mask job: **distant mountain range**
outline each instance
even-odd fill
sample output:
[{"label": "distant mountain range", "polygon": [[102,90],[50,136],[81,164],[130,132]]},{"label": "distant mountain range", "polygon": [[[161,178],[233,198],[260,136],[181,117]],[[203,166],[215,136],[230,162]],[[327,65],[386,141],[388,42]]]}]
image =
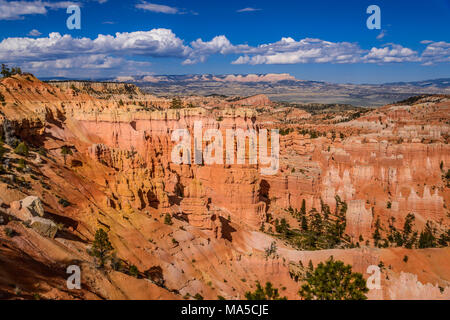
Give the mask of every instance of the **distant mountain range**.
[{"label": "distant mountain range", "polygon": [[412,86],[425,88],[429,87],[442,88],[447,88],[447,90],[450,86],[450,78],[440,78],[442,79],[426,80],[422,81],[406,82],[399,82],[387,83],[384,85],[393,86]]},{"label": "distant mountain range", "polygon": [[[411,82],[397,82],[381,84],[339,84],[316,81],[299,80],[288,74],[266,74],[230,75],[194,74],[192,75],[159,75],[133,76],[99,79],[91,79],[95,81],[115,81],[132,83],[140,87],[143,91],[163,96],[184,95],[206,95],[217,94],[229,96],[239,96],[244,97],[259,94],[265,94],[275,101],[281,101],[301,103],[342,103],[363,106],[378,106],[402,100],[418,94],[450,94],[450,78],[446,78]],[[47,78],[46,80],[70,80],[63,78]]]}]

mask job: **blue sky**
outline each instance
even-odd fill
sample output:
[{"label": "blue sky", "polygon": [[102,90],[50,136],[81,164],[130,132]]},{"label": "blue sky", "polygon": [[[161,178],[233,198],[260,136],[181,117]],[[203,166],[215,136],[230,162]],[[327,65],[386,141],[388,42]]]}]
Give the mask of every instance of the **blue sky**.
[{"label": "blue sky", "polygon": [[[239,0],[220,1],[134,0],[126,1],[108,0],[52,1],[21,0],[12,1],[0,0],[0,61],[13,65],[19,65],[41,77],[56,76],[79,78],[93,78],[137,75],[207,73],[217,74],[288,73],[299,79],[336,82],[371,83],[398,81],[410,81],[450,77],[450,0],[406,1],[401,0],[293,1]],[[81,7],[81,30],[68,30],[66,7],[75,3]],[[381,10],[381,30],[369,30],[365,23],[370,15],[365,12],[369,5],[378,5]]]}]

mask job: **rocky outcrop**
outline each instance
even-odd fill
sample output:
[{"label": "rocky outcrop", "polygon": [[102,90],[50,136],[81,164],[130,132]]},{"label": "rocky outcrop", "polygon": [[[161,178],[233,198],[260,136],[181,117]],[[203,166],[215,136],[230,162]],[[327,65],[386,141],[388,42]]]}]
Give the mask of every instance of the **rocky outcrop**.
[{"label": "rocky outcrop", "polygon": [[32,217],[30,223],[30,227],[42,236],[50,238],[54,238],[58,230],[58,228],[56,224],[52,221],[51,220],[39,217]]},{"label": "rocky outcrop", "polygon": [[210,211],[210,200],[206,196],[206,192],[204,191],[202,183],[199,181],[193,180],[184,190],[184,196],[180,207],[184,215],[186,215],[189,222],[192,225],[199,228],[209,230],[213,230],[214,226],[214,223],[218,218],[214,212]]},{"label": "rocky outcrop", "polygon": [[44,217],[44,211],[41,200],[35,196],[30,196],[18,201],[12,202],[10,205],[10,213],[19,219],[23,221],[28,221],[35,217]]},{"label": "rocky outcrop", "polygon": [[48,81],[47,83],[64,90],[77,90],[82,91],[86,93],[93,94],[99,93],[104,94],[142,94],[139,88],[133,84],[117,82],[97,82],[85,81]]},{"label": "rocky outcrop", "polygon": [[231,103],[232,106],[237,107],[263,107],[270,106],[271,102],[269,98],[265,95],[264,94],[260,94],[236,101]]},{"label": "rocky outcrop", "polygon": [[[11,279],[20,284],[35,283],[36,279],[54,279],[50,267],[80,260],[83,267],[83,287],[92,291],[77,298],[180,298],[184,295],[199,293],[210,300],[220,294],[229,299],[241,299],[255,281],[277,281],[276,287],[286,287],[284,293],[291,299],[298,299],[298,284],[289,277],[289,263],[307,265],[310,259],[315,265],[331,256],[350,264],[367,278],[367,267],[384,263],[392,283],[383,278],[384,289],[370,294],[370,298],[438,297],[436,287],[423,289],[411,279],[399,280],[401,270],[416,275],[419,282],[445,285],[448,278],[448,248],[436,248],[428,250],[393,248],[380,249],[373,246],[374,220],[380,218],[383,231],[392,218],[400,231],[407,213],[414,212],[418,230],[430,219],[443,230],[449,227],[448,206],[450,194],[443,176],[449,168],[448,125],[449,101],[441,98],[404,107],[390,106],[357,114],[346,110],[337,115],[332,111],[308,112],[292,107],[273,105],[263,96],[251,97],[237,102],[219,96],[182,98],[182,109],[171,109],[171,100],[144,94],[127,95],[95,84],[89,89],[59,87],[41,82],[29,75],[20,75],[1,80],[0,91],[6,101],[1,106],[0,124],[6,122],[10,135],[28,142],[33,155],[41,147],[45,149],[39,160],[25,159],[30,170],[26,174],[16,169],[19,155],[8,154],[8,175],[1,175],[0,192],[7,205],[1,207],[6,213],[28,223],[7,219],[8,226],[0,226],[0,235],[6,235],[12,229],[18,233],[8,240],[8,247],[1,247],[0,290],[10,291]],[[196,120],[202,123],[202,134],[209,129],[218,129],[225,136],[226,129],[282,129],[280,139],[280,169],[274,176],[262,176],[259,164],[248,164],[249,153],[245,153],[246,164],[175,164],[170,157],[175,143],[170,137],[175,129],[187,129],[191,134]],[[299,211],[304,199],[307,211],[324,203],[334,212],[337,196],[347,204],[345,232],[363,248],[302,251],[294,248],[274,229],[274,221],[286,218],[292,229],[298,229],[298,221],[285,210],[291,206]],[[94,259],[85,252],[99,227],[106,230],[116,253],[117,270],[100,271],[95,268]],[[156,276],[148,272],[151,281],[132,277],[119,267],[135,265],[141,273],[156,266]],[[71,166],[66,165],[60,149],[68,144],[73,152]],[[54,289],[64,287],[66,273],[62,282],[49,283],[46,288]],[[272,243],[276,243],[276,254],[266,255]],[[54,239],[60,225],[65,226],[60,238]],[[405,282],[413,293],[398,289]],[[164,223],[167,212],[173,217],[172,223]],[[27,294],[31,297],[36,287],[27,287]],[[53,217],[54,222],[44,218],[43,202],[47,216]],[[19,200],[31,193],[39,197]],[[15,265],[20,266],[20,277],[16,275]],[[266,232],[257,231],[264,225]]]},{"label": "rocky outcrop", "polygon": [[351,236],[356,243],[361,235],[365,239],[370,238],[371,234],[372,221],[373,219],[371,210],[366,209],[365,202],[362,200],[350,200],[348,204],[346,215],[346,233]]},{"label": "rocky outcrop", "polygon": [[9,145],[10,146],[15,146],[17,145],[19,140],[17,138],[15,135],[15,132],[13,124],[7,119],[6,118],[3,122],[3,126],[2,130],[4,138],[5,143]]},{"label": "rocky outcrop", "polygon": [[189,223],[194,226],[203,230],[212,231],[216,237],[222,237],[222,224],[219,218],[225,219],[227,216],[227,212],[211,204],[211,198],[208,198],[204,186],[202,182],[194,179],[187,186],[183,188],[183,198],[180,205],[180,210],[186,217]]},{"label": "rocky outcrop", "polygon": [[440,289],[438,285],[434,285],[430,283],[426,283],[424,284],[419,281],[417,275],[409,273],[401,272],[399,276],[395,276],[390,282],[389,288],[388,290],[389,298],[393,300],[450,300],[450,287],[448,287],[443,290]]}]

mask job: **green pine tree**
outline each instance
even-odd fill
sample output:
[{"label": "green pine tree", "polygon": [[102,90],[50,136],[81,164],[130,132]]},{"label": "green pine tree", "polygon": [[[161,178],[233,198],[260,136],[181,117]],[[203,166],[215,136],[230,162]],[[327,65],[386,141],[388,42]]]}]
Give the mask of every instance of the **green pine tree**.
[{"label": "green pine tree", "polygon": [[164,223],[167,225],[171,225],[173,224],[171,215],[168,213],[167,212],[164,219]]},{"label": "green pine tree", "polygon": [[300,212],[302,216],[306,215],[306,203],[304,198],[302,201],[301,209]]},{"label": "green pine tree", "polygon": [[99,259],[100,263],[100,267],[104,267],[106,260],[109,256],[110,253],[113,249],[112,245],[109,239],[107,232],[102,229],[98,229],[95,234],[95,238],[92,247],[92,254]]},{"label": "green pine tree", "polygon": [[376,246],[378,246],[379,242],[381,239],[381,234],[380,229],[381,231],[381,225],[380,218],[378,215],[375,225],[375,230],[373,234],[374,244]]},{"label": "green pine tree", "polygon": [[17,146],[14,150],[15,153],[19,155],[26,156],[28,156],[29,150],[28,146],[24,143],[26,142],[22,142],[17,145]]},{"label": "green pine tree", "polygon": [[301,227],[303,231],[307,231],[308,229],[308,223],[306,218],[307,217],[303,215],[301,219]]},{"label": "green pine tree", "polygon": [[361,273],[352,272],[352,267],[330,257],[325,263],[321,263],[312,271],[314,272],[307,273],[306,282],[299,291],[300,296],[307,300],[366,300],[367,298],[365,294],[369,291],[366,286],[366,282]]},{"label": "green pine tree", "polygon": [[64,159],[64,164],[66,164],[66,159],[67,155],[73,155],[73,154],[72,150],[67,146],[65,145],[61,147],[61,154],[63,155]]},{"label": "green pine tree", "polygon": [[419,248],[432,248],[437,246],[437,244],[435,234],[435,230],[434,230],[430,221],[427,221],[424,229],[421,233],[419,239],[419,245],[418,243]]},{"label": "green pine tree", "polygon": [[274,288],[271,282],[266,282],[264,289],[258,281],[256,284],[256,289],[254,292],[250,292],[250,291],[245,293],[245,296],[247,300],[287,300],[287,298],[285,297],[280,297],[278,289]]}]

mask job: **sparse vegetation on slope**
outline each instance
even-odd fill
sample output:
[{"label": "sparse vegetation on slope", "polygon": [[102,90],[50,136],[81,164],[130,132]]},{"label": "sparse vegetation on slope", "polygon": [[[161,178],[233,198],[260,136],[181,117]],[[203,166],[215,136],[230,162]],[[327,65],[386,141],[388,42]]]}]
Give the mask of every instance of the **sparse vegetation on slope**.
[{"label": "sparse vegetation on slope", "polygon": [[287,298],[285,297],[281,297],[277,288],[274,288],[271,282],[266,282],[265,286],[263,288],[259,282],[257,282],[256,285],[256,289],[253,293],[249,291],[245,293],[245,296],[247,300],[287,300]]},{"label": "sparse vegetation on slope", "polygon": [[299,224],[299,229],[293,229],[283,217],[280,221],[275,220],[275,228],[278,236],[287,241],[296,248],[303,250],[313,250],[337,248],[344,248],[352,246],[348,236],[344,234],[346,224],[345,217],[347,209],[347,204],[341,200],[339,196],[336,196],[336,210],[332,213],[328,205],[322,202],[320,213],[314,208],[307,213],[303,203],[300,211],[290,208],[286,210],[296,219]]},{"label": "sparse vegetation on slope", "polygon": [[110,256],[110,254],[113,249],[112,245],[109,239],[108,235],[106,231],[102,229],[98,229],[95,234],[95,238],[90,252],[94,257],[98,258],[99,264],[100,267],[104,267],[106,261]]},{"label": "sparse vegetation on slope", "polygon": [[302,283],[304,283],[299,291],[299,295],[306,300],[366,300],[369,289],[366,286],[366,282],[363,277],[362,274],[352,271],[352,267],[330,257],[325,263],[321,262],[315,269],[310,267],[306,270],[302,279]]}]

